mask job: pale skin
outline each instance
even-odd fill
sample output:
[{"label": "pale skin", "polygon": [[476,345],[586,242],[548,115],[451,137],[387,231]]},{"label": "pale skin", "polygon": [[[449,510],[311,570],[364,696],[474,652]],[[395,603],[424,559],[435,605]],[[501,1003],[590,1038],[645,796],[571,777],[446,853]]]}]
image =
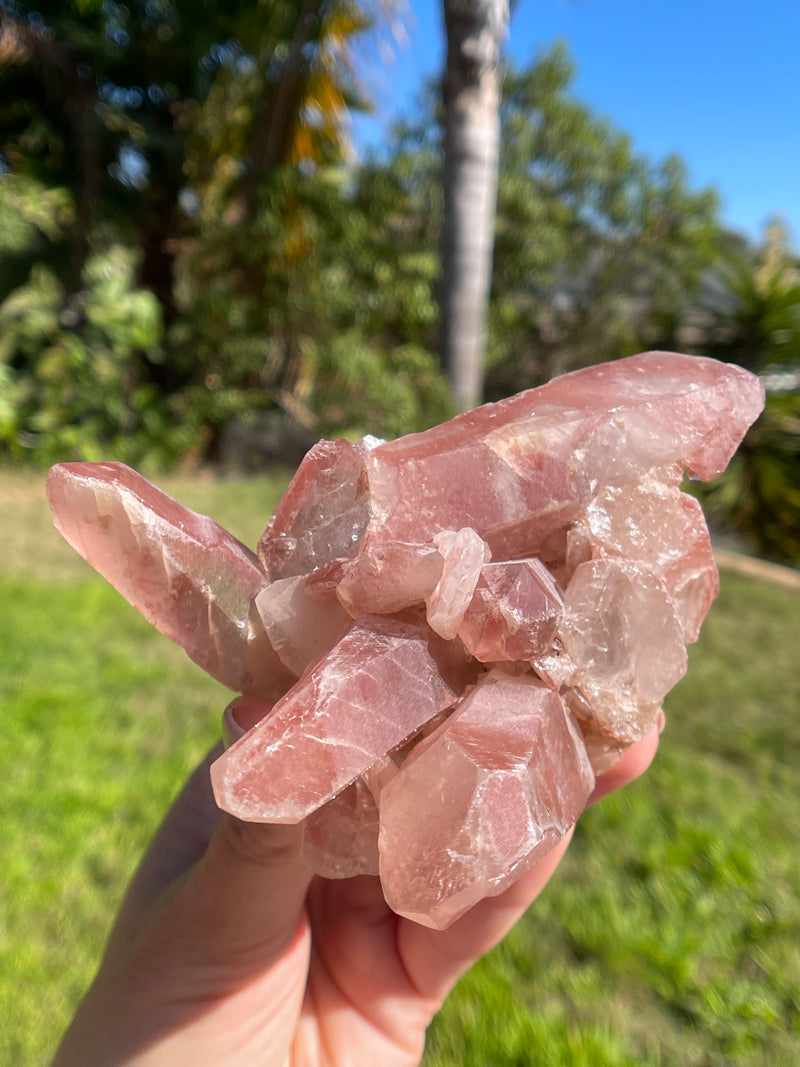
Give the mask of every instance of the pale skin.
[{"label": "pale skin", "polygon": [[[195,771],[156,835],[130,887],[110,937],[102,965],[55,1058],[54,1067],[322,1067],[411,1067],[421,1061],[426,1029],[458,977],[503,937],[541,892],[566,851],[569,836],[501,896],[485,899],[445,931],[435,931],[394,915],[384,903],[378,879],[365,876],[336,882],[312,877],[300,855],[296,828],[242,823],[216,810],[207,772],[216,750]],[[655,756],[662,719],[657,729],[635,745],[598,782],[590,803],[640,776]]]}]

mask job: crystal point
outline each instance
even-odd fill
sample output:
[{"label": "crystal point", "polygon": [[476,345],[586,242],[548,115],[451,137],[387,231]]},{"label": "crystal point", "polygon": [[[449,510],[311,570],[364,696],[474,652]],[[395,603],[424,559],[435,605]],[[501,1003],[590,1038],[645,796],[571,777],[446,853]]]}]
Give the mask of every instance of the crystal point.
[{"label": "crystal point", "polygon": [[331,594],[327,596],[303,575],[273,581],[260,589],[254,599],[255,607],[272,646],[286,668],[297,678],[314,662],[331,649],[344,634],[351,624],[351,618]]},{"label": "crystal point", "polygon": [[647,734],[666,694],[685,673],[687,662],[683,631],[664,583],[650,567],[624,560],[607,558],[578,565],[566,591],[564,613],[558,632],[571,665],[568,682],[583,694],[594,718],[601,728],[629,744]]},{"label": "crystal point", "polygon": [[364,773],[383,755],[400,744],[455,701],[456,695],[441,677],[422,626],[380,616],[364,616],[357,620],[331,651],[312,666],[277,704],[271,713],[212,765],[212,783],[219,806],[240,818],[265,822],[296,822],[306,817]]},{"label": "crystal point", "polygon": [[444,560],[434,545],[423,545],[404,542],[390,541],[370,545],[346,572],[336,589],[336,595],[352,617],[367,613],[395,613],[422,602],[431,595],[441,577]]},{"label": "crystal point", "polygon": [[443,567],[436,585],[426,599],[426,612],[428,624],[441,638],[450,639],[455,637],[473,596],[483,566],[490,558],[491,554],[487,545],[473,529],[467,527],[456,531],[442,531],[434,535],[433,540],[443,559]]},{"label": "crystal point", "polygon": [[54,466],[48,475],[47,492],[55,525],[68,542],[160,631],[184,648],[189,656],[215,678],[233,690],[272,698],[293,680],[275,654],[253,607],[254,598],[268,583],[255,555],[214,521],[183,506],[127,466],[117,463],[71,463]]},{"label": "crystal point", "polygon": [[535,559],[489,563],[482,567],[474,592],[458,632],[467,649],[481,662],[508,661],[531,661],[551,648],[563,607],[562,598],[550,573],[542,563]]},{"label": "crystal point", "polygon": [[258,553],[268,575],[272,580],[301,575],[339,559],[349,559],[354,556],[368,523],[370,500],[366,477],[364,450],[344,440],[321,441],[309,451],[276,509],[259,543]]}]

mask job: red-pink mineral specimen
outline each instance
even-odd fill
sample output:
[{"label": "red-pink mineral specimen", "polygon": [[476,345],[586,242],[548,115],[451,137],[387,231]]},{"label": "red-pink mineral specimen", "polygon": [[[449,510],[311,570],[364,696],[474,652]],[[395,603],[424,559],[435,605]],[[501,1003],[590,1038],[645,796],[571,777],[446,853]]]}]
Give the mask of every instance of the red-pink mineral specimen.
[{"label": "red-pink mineral specimen", "polygon": [[61,535],[149,621],[187,651],[188,655],[211,675],[235,691],[257,693],[270,699],[284,691],[294,678],[274,653],[255,609],[255,597],[268,584],[256,556],[214,521],[185,507],[121,463],[65,463],[51,468],[46,487],[54,522]]},{"label": "red-pink mineral specimen", "polygon": [[[427,642],[426,627],[389,617],[365,615],[356,620],[334,648],[306,670],[300,679],[273,708],[269,714],[212,766],[212,781],[219,806],[252,821],[296,823],[311,814],[444,710],[454,705],[458,697],[441,675]],[[263,772],[265,752],[272,768],[268,775]]]},{"label": "red-pink mineral specimen", "polygon": [[591,792],[594,776],[652,728],[664,697],[686,670],[686,643],[694,641],[719,583],[700,506],[679,489],[685,472],[705,480],[721,472],[764,404],[760,380],[740,368],[697,357],[655,352],[567,374],[545,385],[396,441],[322,441],[309,452],[266,528],[256,557],[207,517],[195,515],[120,464],[62,464],[52,470],[47,487],[56,524],[67,539],[151,621],[226,686],[275,703],[272,711],[217,760],[211,775],[219,806],[246,820],[303,823],[303,852],[317,873],[330,878],[379,871],[387,899],[396,911],[431,926],[445,927],[482,897],[500,892],[568,832]]},{"label": "red-pink mineral specimen", "polygon": [[595,782],[585,747],[558,694],[530,676],[513,677],[497,669],[483,675],[447,720],[406,759],[396,776],[380,791],[380,873],[387,901],[395,911],[429,926],[446,927],[484,896],[500,893],[563,837],[577,819]]}]

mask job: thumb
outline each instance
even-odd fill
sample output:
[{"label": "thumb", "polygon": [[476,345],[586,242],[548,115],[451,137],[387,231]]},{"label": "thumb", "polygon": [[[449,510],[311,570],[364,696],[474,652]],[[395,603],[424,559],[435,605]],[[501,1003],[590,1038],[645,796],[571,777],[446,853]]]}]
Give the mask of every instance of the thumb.
[{"label": "thumb", "polygon": [[[259,1051],[246,1062],[281,1062],[296,1023],[306,979],[311,938],[303,904],[311,875],[301,855],[302,827],[246,824],[218,812],[212,798],[207,767],[219,751],[212,752],[192,776],[163,823],[131,886],[100,970],[63,1043],[56,1062],[60,1066],[88,1063],[189,1063],[179,1048],[181,1039],[193,1047],[193,1061],[200,1065],[222,1062],[219,1043],[256,1041]],[[164,1057],[158,1050],[166,1041]]]},{"label": "thumb", "polygon": [[[245,822],[223,813],[200,860],[175,887],[164,916],[169,922],[171,941],[196,957],[198,965],[211,960],[224,961],[224,966],[244,977],[254,969],[262,970],[284,951],[304,921],[304,902],[312,874],[302,855],[302,825],[276,825]],[[248,697],[240,697],[227,708],[223,720],[223,734],[228,744],[266,714],[270,706]]]},{"label": "thumb", "polygon": [[201,966],[205,964],[222,965],[234,979],[238,976],[245,978],[268,967],[286,948],[304,921],[304,901],[312,875],[301,853],[301,826],[246,824],[228,815],[223,815],[203,857],[175,888],[160,919],[168,924],[166,935],[173,946]]},{"label": "thumb", "polygon": [[[222,750],[216,747],[195,771],[159,830],[130,887],[109,942],[106,965],[114,969],[134,955],[157,947],[163,961],[169,958],[177,968],[202,970],[204,966],[229,972],[232,984],[266,968],[286,947],[301,926],[305,930],[303,904],[311,876],[301,854],[301,826],[248,824],[218,811],[211,791],[209,766]],[[228,743],[269,711],[269,705],[241,697],[226,710],[222,727]]]}]

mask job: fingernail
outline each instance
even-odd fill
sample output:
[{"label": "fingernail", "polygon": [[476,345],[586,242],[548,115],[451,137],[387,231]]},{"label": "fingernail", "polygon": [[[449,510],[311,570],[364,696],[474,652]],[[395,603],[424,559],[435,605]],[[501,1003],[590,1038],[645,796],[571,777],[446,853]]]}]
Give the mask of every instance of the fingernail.
[{"label": "fingernail", "polygon": [[222,717],[222,736],[223,744],[226,749],[232,746],[238,739],[244,735],[245,731],[235,720],[235,707],[236,701],[225,708]]},{"label": "fingernail", "polygon": [[229,748],[271,711],[273,705],[269,702],[260,700],[250,696],[243,695],[234,699],[225,709],[222,716],[222,735],[224,747]]}]

